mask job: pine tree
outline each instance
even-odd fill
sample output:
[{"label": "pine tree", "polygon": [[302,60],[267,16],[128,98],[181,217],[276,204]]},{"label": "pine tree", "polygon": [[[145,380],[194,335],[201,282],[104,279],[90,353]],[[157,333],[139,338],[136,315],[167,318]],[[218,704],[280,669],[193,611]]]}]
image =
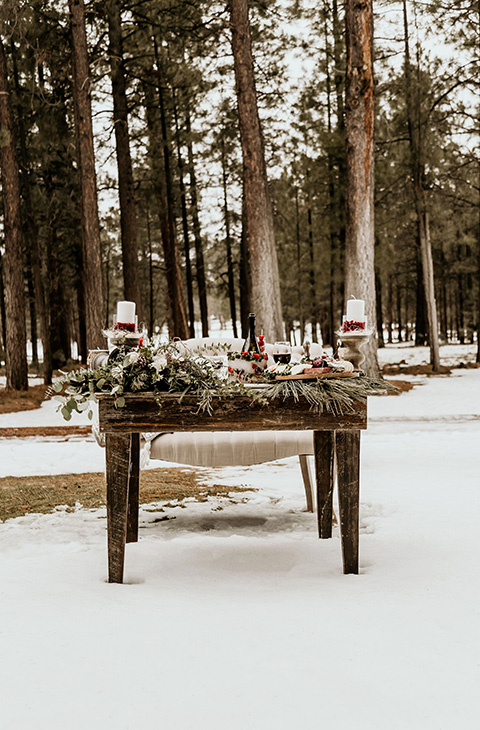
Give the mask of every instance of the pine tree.
[{"label": "pine tree", "polygon": [[109,44],[109,57],[111,73],[114,123],[118,177],[124,288],[124,299],[136,302],[139,320],[142,318],[142,300],[140,293],[137,234],[137,223],[133,171],[131,158],[127,95],[123,51],[121,4],[120,0],[108,0],[105,4],[105,12],[108,24]]},{"label": "pine tree", "polygon": [[[347,51],[345,117],[347,148],[346,231],[345,266],[345,298],[352,296],[365,300],[365,308],[369,324],[375,326],[376,322],[375,272],[374,267],[374,91],[373,68],[373,21],[371,0],[347,0],[345,10]],[[376,336],[372,336],[365,350],[366,358],[365,368],[368,374],[375,375],[378,371]]]},{"label": "pine tree", "polygon": [[251,306],[257,310],[259,327],[264,330],[267,340],[281,339],[283,333],[278,266],[275,245],[273,219],[266,170],[263,137],[258,114],[252,54],[250,29],[247,0],[229,0],[229,8],[232,33],[232,45],[244,172],[244,190],[246,233],[251,283]]},{"label": "pine tree", "polygon": [[89,70],[85,24],[85,10],[83,0],[69,0],[72,40],[73,89],[78,160],[81,186],[83,295],[86,331],[86,345],[89,350],[103,346],[101,331],[103,321],[103,302],[101,264],[100,231],[98,211],[91,105],[91,85]]},{"label": "pine tree", "polygon": [[411,68],[406,0],[403,0],[404,32],[405,64],[405,83],[406,105],[408,116],[408,129],[411,163],[411,174],[418,228],[418,235],[420,246],[421,262],[427,314],[431,364],[435,373],[440,370],[437,312],[435,294],[434,276],[430,227],[430,218],[424,181],[425,173],[423,157],[423,129],[420,121],[416,122],[420,117],[420,110],[417,110],[416,119],[414,109],[412,68]]},{"label": "pine tree", "polygon": [[22,252],[23,234],[21,215],[19,169],[16,151],[11,100],[6,59],[3,42],[0,36],[0,163],[3,201],[4,207],[4,226],[5,252],[3,258],[3,278],[5,309],[6,389],[28,390],[24,285]]}]

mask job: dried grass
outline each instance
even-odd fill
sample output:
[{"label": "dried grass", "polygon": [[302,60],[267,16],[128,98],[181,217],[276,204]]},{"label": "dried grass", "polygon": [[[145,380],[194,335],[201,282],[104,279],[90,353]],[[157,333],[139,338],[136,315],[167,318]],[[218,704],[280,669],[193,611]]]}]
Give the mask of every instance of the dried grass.
[{"label": "dried grass", "polygon": [[0,388],[0,413],[8,413],[35,409],[39,408],[44,399],[47,386],[42,385],[29,386],[27,391],[6,390],[5,388]]},{"label": "dried grass", "polygon": [[[85,509],[99,508],[106,504],[106,489],[104,473],[89,473],[87,474],[66,474],[50,476],[10,477],[0,478],[0,521],[33,513],[49,513],[59,506],[65,506],[68,511],[73,511],[78,503]],[[211,496],[226,496],[231,492],[253,491],[251,488],[234,487],[221,485],[205,485],[194,470],[175,467],[149,470],[142,473],[140,485],[140,504],[193,498],[200,502],[205,501]]]}]

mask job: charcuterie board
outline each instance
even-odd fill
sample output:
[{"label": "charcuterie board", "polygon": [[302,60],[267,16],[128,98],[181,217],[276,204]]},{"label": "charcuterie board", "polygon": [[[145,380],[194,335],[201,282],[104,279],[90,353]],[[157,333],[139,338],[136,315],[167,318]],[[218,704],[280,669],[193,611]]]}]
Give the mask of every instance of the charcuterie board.
[{"label": "charcuterie board", "polygon": [[358,372],[332,372],[329,368],[326,373],[324,368],[320,368],[316,369],[310,369],[310,373],[303,373],[295,375],[277,375],[274,380],[304,380],[329,379],[359,377],[360,373]]}]

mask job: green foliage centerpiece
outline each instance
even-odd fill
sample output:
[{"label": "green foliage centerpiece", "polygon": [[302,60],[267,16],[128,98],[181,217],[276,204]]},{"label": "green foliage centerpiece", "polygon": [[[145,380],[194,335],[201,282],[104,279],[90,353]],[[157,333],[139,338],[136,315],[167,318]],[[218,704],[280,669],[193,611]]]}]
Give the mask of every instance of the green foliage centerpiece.
[{"label": "green foliage centerpiece", "polygon": [[274,373],[264,372],[254,376],[257,385],[263,383],[264,387],[259,390],[250,387],[249,383],[237,380],[236,374],[225,379],[218,363],[209,359],[208,354],[188,350],[180,341],[173,341],[167,344],[146,344],[133,349],[125,345],[120,346],[110,353],[106,363],[95,369],[83,368],[62,374],[47,393],[46,398],[51,397],[59,402],[58,409],[66,420],[70,420],[73,412],[88,412],[89,419],[93,417],[92,405],[101,394],[114,396],[116,408],[123,408],[126,402],[125,395],[131,393],[152,393],[160,404],[162,393],[177,393],[181,398],[187,394],[197,398],[199,411],[213,412],[213,399],[225,399],[240,395],[246,395],[259,405],[266,406],[275,399],[305,398],[313,410],[337,413],[347,413],[355,401],[364,400],[370,395],[378,395],[394,389],[383,380],[375,380],[363,375],[357,378],[338,380],[298,380],[275,381]]},{"label": "green foliage centerpiece", "polygon": [[105,365],[95,369],[83,368],[62,374],[47,393],[47,397],[52,397],[59,402],[59,409],[66,420],[70,420],[72,412],[81,412],[88,410],[89,419],[93,414],[89,404],[96,402],[99,394],[114,396],[116,408],[122,408],[125,404],[125,394],[151,392],[157,397],[166,392],[175,392],[184,395],[188,394],[197,396],[200,410],[211,410],[212,397],[230,397],[242,390],[238,383],[227,381],[222,378],[218,368],[206,357],[185,351],[175,342],[161,345],[145,345],[134,349],[122,344],[112,352]]}]

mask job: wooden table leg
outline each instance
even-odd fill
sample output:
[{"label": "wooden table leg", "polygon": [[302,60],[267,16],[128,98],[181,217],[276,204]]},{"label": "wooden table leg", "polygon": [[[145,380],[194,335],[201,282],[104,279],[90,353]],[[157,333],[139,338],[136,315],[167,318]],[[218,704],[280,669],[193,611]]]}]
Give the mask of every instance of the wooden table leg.
[{"label": "wooden table leg", "polygon": [[127,531],[128,495],[131,459],[131,434],[106,434],[106,470],[107,492],[107,521],[108,543],[108,581],[112,583],[123,583],[125,546]]},{"label": "wooden table leg", "polygon": [[140,433],[131,433],[131,451],[128,500],[128,509],[127,528],[126,543],[138,542],[139,495],[140,461]]},{"label": "wooden table leg", "polygon": [[332,522],[335,456],[335,431],[314,431],[314,453],[317,491],[317,515],[319,538],[331,538],[332,534]]},{"label": "wooden table leg", "polygon": [[359,564],[359,484],[360,462],[360,430],[336,431],[336,443],[340,523],[344,574],[351,573],[358,574]]}]

